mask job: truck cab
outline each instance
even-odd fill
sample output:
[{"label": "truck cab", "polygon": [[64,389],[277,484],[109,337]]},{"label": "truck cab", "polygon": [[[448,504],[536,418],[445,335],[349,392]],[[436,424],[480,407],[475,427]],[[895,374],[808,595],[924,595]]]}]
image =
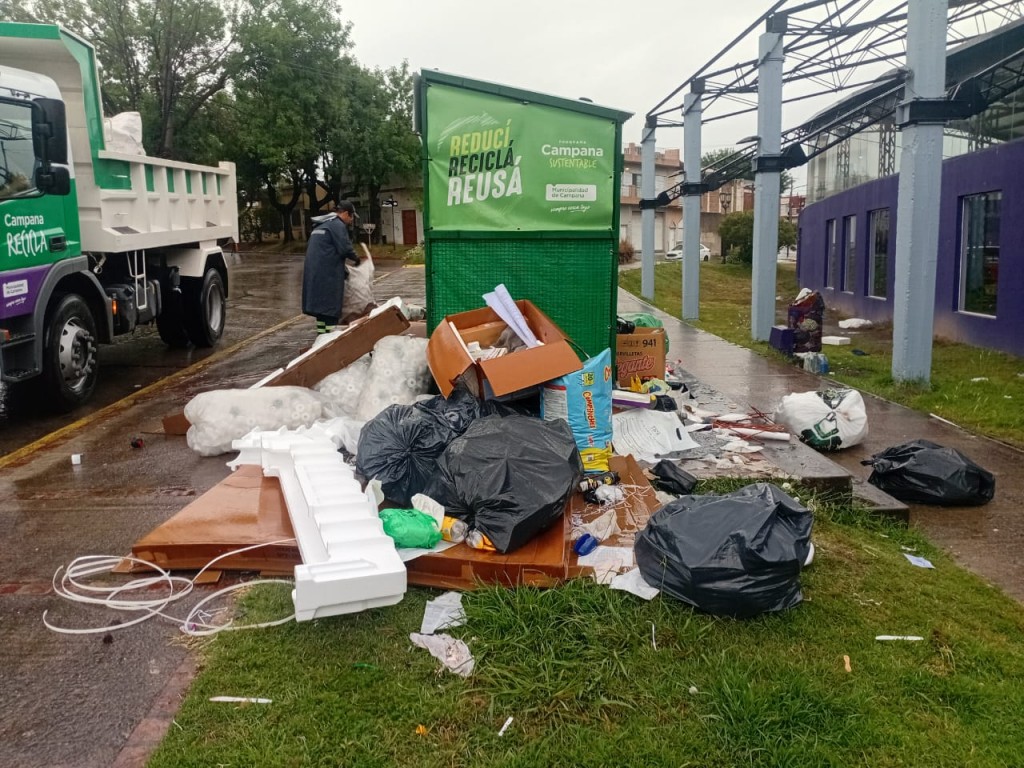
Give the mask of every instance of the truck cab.
[{"label": "truck cab", "polygon": [[144,324],[155,323],[162,339],[171,346],[212,346],[223,335],[229,280],[227,246],[238,237],[234,165],[226,162],[215,168],[151,157],[107,143],[94,50],[88,43],[58,26],[0,22],[0,355],[0,377],[8,386],[39,379],[54,410],[71,410],[89,399],[98,380],[97,346]]}]

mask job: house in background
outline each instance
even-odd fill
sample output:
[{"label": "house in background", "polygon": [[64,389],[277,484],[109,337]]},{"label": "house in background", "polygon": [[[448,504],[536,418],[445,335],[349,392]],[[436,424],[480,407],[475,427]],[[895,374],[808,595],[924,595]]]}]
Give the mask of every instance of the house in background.
[{"label": "house in background", "polygon": [[[722,218],[728,213],[753,209],[753,195],[751,182],[735,179],[718,190],[705,193],[701,200],[701,243],[709,248],[713,256],[721,255],[721,242],[719,231]],[[641,186],[641,147],[631,142],[623,150],[623,169],[620,196],[620,239],[629,241],[639,251],[642,243]],[[655,253],[662,254],[682,240],[682,198],[676,198],[669,205],[655,209]],[[655,151],[655,195],[681,182],[683,166],[678,148]]]}]

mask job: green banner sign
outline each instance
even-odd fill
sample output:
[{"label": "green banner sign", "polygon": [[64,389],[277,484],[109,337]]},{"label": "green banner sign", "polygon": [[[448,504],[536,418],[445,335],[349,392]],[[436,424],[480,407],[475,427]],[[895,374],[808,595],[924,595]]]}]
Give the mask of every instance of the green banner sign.
[{"label": "green banner sign", "polygon": [[432,231],[611,231],[617,187],[614,181],[616,122],[599,117],[455,87],[431,84],[426,93],[426,140],[429,159],[428,180],[428,225]]}]

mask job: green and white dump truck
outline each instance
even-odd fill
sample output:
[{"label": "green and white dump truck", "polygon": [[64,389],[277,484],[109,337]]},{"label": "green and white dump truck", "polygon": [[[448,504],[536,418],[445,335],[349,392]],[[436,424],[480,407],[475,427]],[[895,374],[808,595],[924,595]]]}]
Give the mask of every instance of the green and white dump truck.
[{"label": "green and white dump truck", "polygon": [[57,26],[0,22],[0,376],[10,387],[36,378],[54,409],[69,410],[88,400],[98,378],[97,345],[133,331],[140,324],[156,323],[161,338],[171,346],[212,346],[224,330],[228,275],[225,248],[238,237],[235,165],[225,162],[214,168],[117,151],[105,130],[95,52],[90,44]]}]

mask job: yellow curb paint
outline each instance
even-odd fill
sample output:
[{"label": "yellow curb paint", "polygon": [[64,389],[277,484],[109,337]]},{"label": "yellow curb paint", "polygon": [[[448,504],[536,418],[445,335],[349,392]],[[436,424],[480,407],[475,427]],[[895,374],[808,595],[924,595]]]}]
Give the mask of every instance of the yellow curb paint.
[{"label": "yellow curb paint", "polygon": [[194,364],[143,388],[101,409],[59,429],[15,451],[0,458],[0,469],[20,462],[32,454],[60,441],[75,431],[96,421],[118,412],[134,404],[137,398],[159,392],[187,376],[193,374],[214,363],[238,351],[270,334],[274,333],[303,318],[305,315],[297,315],[240,342],[225,350],[221,350]]}]

